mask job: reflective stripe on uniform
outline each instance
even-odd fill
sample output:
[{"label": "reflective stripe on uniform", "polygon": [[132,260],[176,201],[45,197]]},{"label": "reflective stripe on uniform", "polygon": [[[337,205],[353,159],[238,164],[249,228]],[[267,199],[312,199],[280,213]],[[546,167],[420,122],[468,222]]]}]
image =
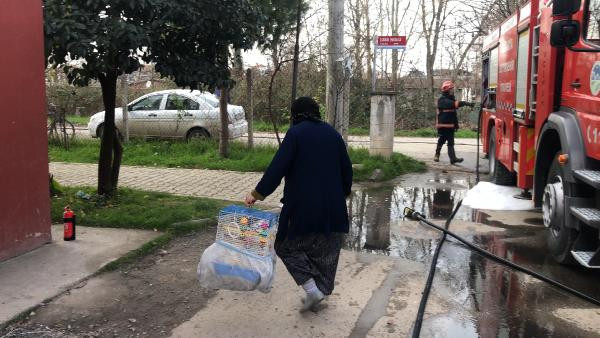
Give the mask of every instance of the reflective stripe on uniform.
[{"label": "reflective stripe on uniform", "polygon": [[436,124],[436,128],[455,128],[455,125],[453,124],[438,124],[440,123]]}]

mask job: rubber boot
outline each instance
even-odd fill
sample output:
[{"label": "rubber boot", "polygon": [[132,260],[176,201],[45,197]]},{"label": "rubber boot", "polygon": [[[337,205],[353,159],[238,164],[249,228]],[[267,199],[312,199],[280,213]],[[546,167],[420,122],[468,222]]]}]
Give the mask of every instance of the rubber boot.
[{"label": "rubber boot", "polygon": [[448,146],[448,152],[451,164],[460,163],[461,163],[465,160],[462,158],[457,158],[455,153],[454,146]]},{"label": "rubber boot", "polygon": [[441,142],[441,136],[439,140],[438,138],[438,142],[437,144],[435,153],[434,158],[434,162],[439,162],[440,158],[441,151],[443,144],[442,140]]}]

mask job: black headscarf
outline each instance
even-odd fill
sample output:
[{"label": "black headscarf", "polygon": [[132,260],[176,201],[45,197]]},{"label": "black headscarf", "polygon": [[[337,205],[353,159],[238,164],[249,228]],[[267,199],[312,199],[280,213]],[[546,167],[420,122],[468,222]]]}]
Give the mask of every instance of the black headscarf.
[{"label": "black headscarf", "polygon": [[306,121],[321,122],[321,116],[319,110],[319,106],[317,102],[313,99],[309,97],[300,97],[294,101],[291,107],[291,112],[292,124],[296,125],[301,122]]}]

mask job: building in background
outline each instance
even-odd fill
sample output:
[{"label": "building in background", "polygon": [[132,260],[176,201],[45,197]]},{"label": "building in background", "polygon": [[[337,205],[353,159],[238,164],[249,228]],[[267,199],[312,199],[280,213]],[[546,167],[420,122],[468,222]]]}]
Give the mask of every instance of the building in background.
[{"label": "building in background", "polygon": [[51,241],[51,231],[47,140],[44,71],[44,47],[42,5],[39,0],[1,0],[0,5],[0,45],[2,49],[0,56],[0,141],[0,261],[34,249]]}]

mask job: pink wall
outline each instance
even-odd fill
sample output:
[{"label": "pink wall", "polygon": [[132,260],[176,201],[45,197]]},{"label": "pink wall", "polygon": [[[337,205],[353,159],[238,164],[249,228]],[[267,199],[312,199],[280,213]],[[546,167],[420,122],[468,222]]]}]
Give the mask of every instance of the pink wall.
[{"label": "pink wall", "polygon": [[15,256],[38,247],[51,240],[50,227],[50,206],[48,180],[48,167],[44,70],[44,54],[42,0],[0,0],[0,177],[0,261]]}]

